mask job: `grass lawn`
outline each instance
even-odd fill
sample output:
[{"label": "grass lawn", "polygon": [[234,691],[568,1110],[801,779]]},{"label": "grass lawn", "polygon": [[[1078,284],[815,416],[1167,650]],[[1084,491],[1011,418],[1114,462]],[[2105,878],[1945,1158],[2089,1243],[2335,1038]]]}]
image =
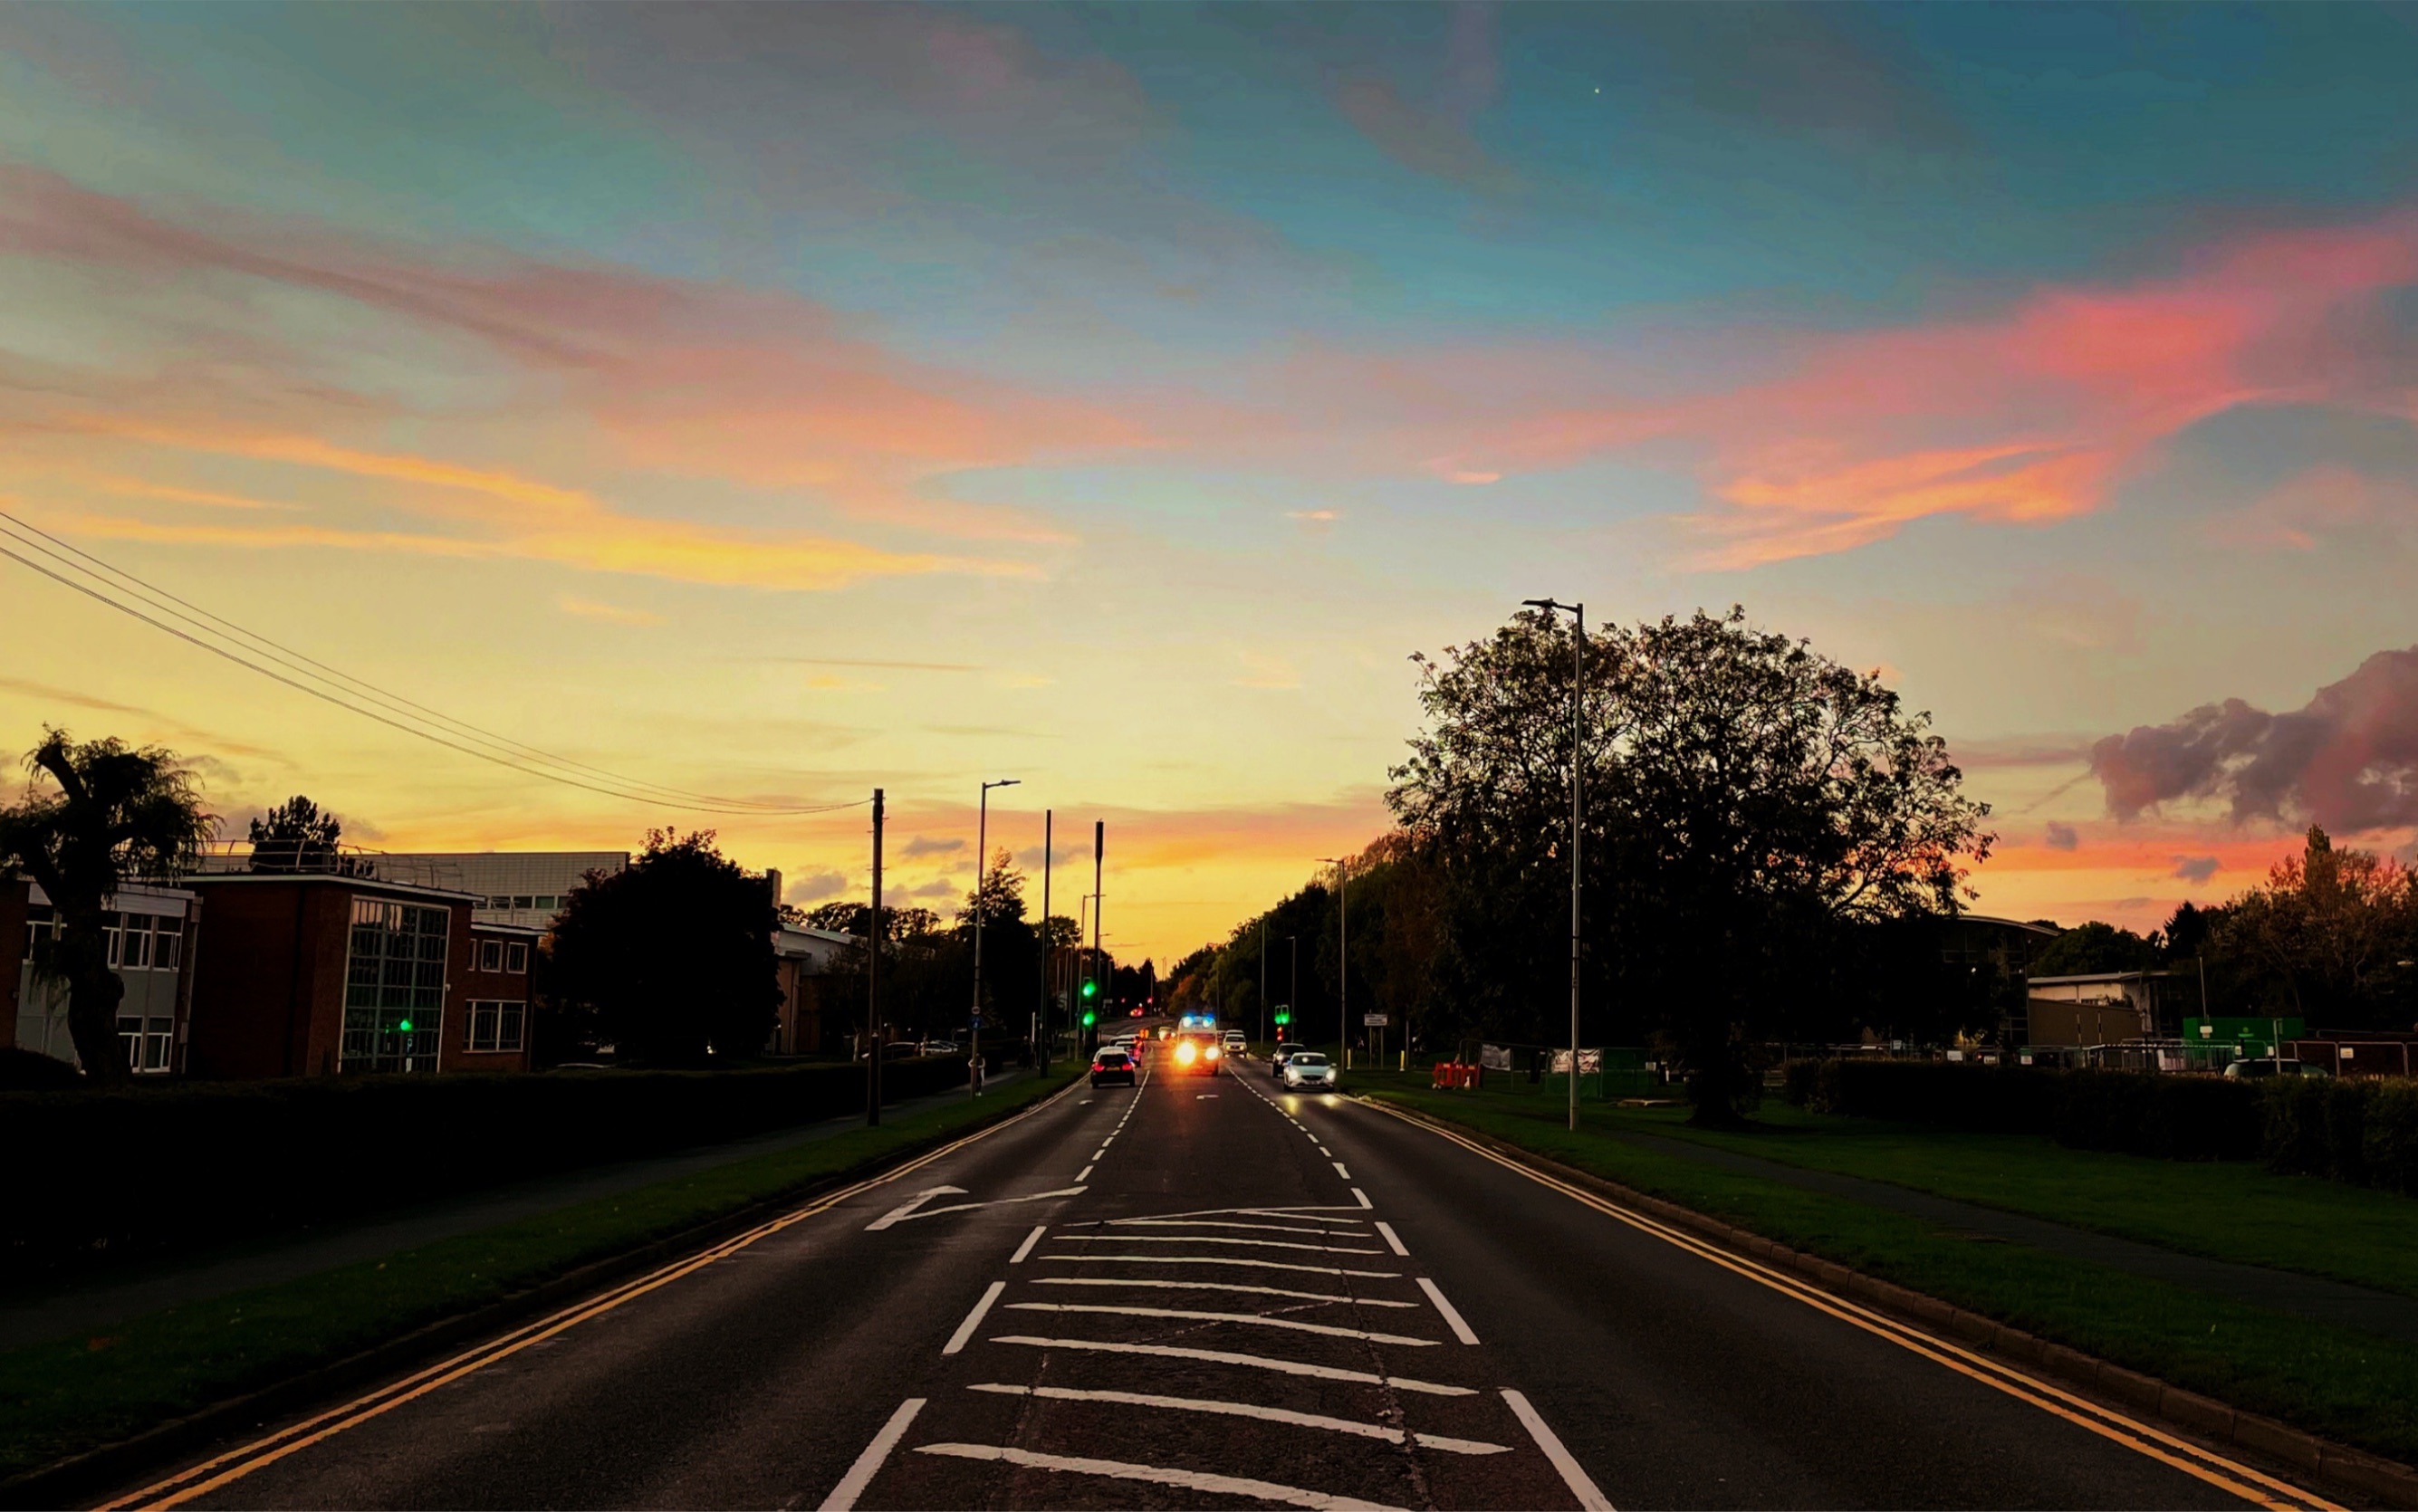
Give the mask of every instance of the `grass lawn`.
[{"label": "grass lawn", "polygon": [[[2166,1283],[2008,1243],[1978,1241],[1908,1215],[1713,1166],[1611,1137],[1616,1127],[1675,1133],[1670,1120],[1587,1105],[1576,1134],[1564,1127],[1562,1107],[1537,1097],[1431,1092],[1424,1084],[1363,1075],[1352,1090],[1438,1114],[1523,1148],[2170,1382],[2397,1459],[2418,1459],[2418,1347],[2307,1321]],[[2065,1151],[2046,1141],[2012,1140],[2006,1158],[2043,1167],[2072,1161],[2074,1185],[2094,1187],[2111,1203],[2125,1168],[2144,1193],[2169,1174],[2247,1175],[2238,1168],[2208,1168]],[[1760,1154],[1783,1137],[1751,1133],[1737,1147]],[[1960,1186],[1907,1181],[1949,1196],[1985,1199]],[[1827,1168],[1893,1180],[1882,1171],[1844,1164]],[[2356,1193],[2370,1203],[2416,1203],[2378,1194]],[[2221,1210],[2202,1220],[2211,1229],[2228,1218]],[[2227,1256],[2278,1264],[2265,1253]],[[1982,1170],[1986,1155],[1975,1151],[1964,1156]],[[1824,1138],[1815,1130],[1802,1137],[1808,1149]],[[1916,1153],[1891,1156],[1920,1168]],[[1838,1143],[1860,1149],[1852,1134]]]},{"label": "grass lawn", "polygon": [[116,1325],[107,1336],[34,1346],[0,1355],[0,1481],[57,1461],[496,1301],[574,1269],[872,1162],[914,1151],[1033,1103],[1068,1084],[1079,1068],[1063,1063],[1045,1077],[1018,1083],[981,1102],[945,1105],[789,1150],[761,1155],[551,1214],[245,1293],[181,1306]]}]

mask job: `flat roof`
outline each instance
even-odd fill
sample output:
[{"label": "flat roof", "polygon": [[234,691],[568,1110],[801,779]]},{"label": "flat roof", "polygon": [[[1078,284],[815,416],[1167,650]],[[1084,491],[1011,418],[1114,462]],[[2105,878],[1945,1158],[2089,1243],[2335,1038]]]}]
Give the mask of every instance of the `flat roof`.
[{"label": "flat roof", "polygon": [[2026,978],[2030,985],[2071,985],[2172,978],[2179,973],[2167,970],[2135,970],[2049,976],[2035,975]]},{"label": "flat roof", "polygon": [[396,881],[372,877],[340,875],[322,872],[246,872],[199,874],[184,879],[187,887],[305,883],[336,884],[360,892],[426,897],[477,904],[483,894]]}]

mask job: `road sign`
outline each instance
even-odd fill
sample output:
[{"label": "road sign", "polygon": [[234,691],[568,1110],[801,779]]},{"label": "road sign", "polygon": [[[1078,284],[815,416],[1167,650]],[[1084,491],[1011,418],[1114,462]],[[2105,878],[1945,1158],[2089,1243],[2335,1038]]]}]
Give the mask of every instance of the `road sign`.
[{"label": "road sign", "polygon": [[1389,1014],[1369,1014],[1364,1016],[1364,1027],[1379,1028],[1385,1027],[1390,1023]]}]

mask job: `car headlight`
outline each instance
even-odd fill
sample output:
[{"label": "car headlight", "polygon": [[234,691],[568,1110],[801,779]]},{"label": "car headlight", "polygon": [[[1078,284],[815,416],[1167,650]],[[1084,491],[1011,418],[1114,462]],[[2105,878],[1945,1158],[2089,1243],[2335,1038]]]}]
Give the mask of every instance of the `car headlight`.
[{"label": "car headlight", "polygon": [[1186,1043],[1179,1046],[1176,1053],[1178,1061],[1183,1063],[1189,1064],[1196,1059],[1198,1051],[1192,1045]]},{"label": "car headlight", "polygon": [[1220,1058],[1222,1051],[1217,1047],[1213,1046],[1207,1048],[1204,1053],[1206,1060],[1215,1061]]}]

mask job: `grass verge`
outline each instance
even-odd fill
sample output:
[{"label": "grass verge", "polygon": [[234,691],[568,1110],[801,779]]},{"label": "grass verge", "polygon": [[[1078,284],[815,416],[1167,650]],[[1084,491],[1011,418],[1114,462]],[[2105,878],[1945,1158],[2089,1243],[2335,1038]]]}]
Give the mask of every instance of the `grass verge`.
[{"label": "grass verge", "polygon": [[1078,1070],[1070,1064],[983,1100],[945,1106],[549,1214],[248,1292],[179,1306],[115,1326],[104,1336],[52,1342],[0,1354],[0,1482],[106,1444],[513,1296],[558,1276],[747,1208],[920,1150],[1033,1104],[1067,1085]]},{"label": "grass verge", "polygon": [[1542,1155],[2177,1385],[2404,1462],[2418,1459],[2418,1346],[2309,1322],[2200,1291],[2005,1242],[1984,1241],[1899,1213],[1717,1167],[1618,1138],[1611,1110],[1589,1108],[1575,1134],[1564,1127],[1562,1110],[1521,1099],[1434,1092],[1363,1077],[1353,1090],[1445,1118]]}]

